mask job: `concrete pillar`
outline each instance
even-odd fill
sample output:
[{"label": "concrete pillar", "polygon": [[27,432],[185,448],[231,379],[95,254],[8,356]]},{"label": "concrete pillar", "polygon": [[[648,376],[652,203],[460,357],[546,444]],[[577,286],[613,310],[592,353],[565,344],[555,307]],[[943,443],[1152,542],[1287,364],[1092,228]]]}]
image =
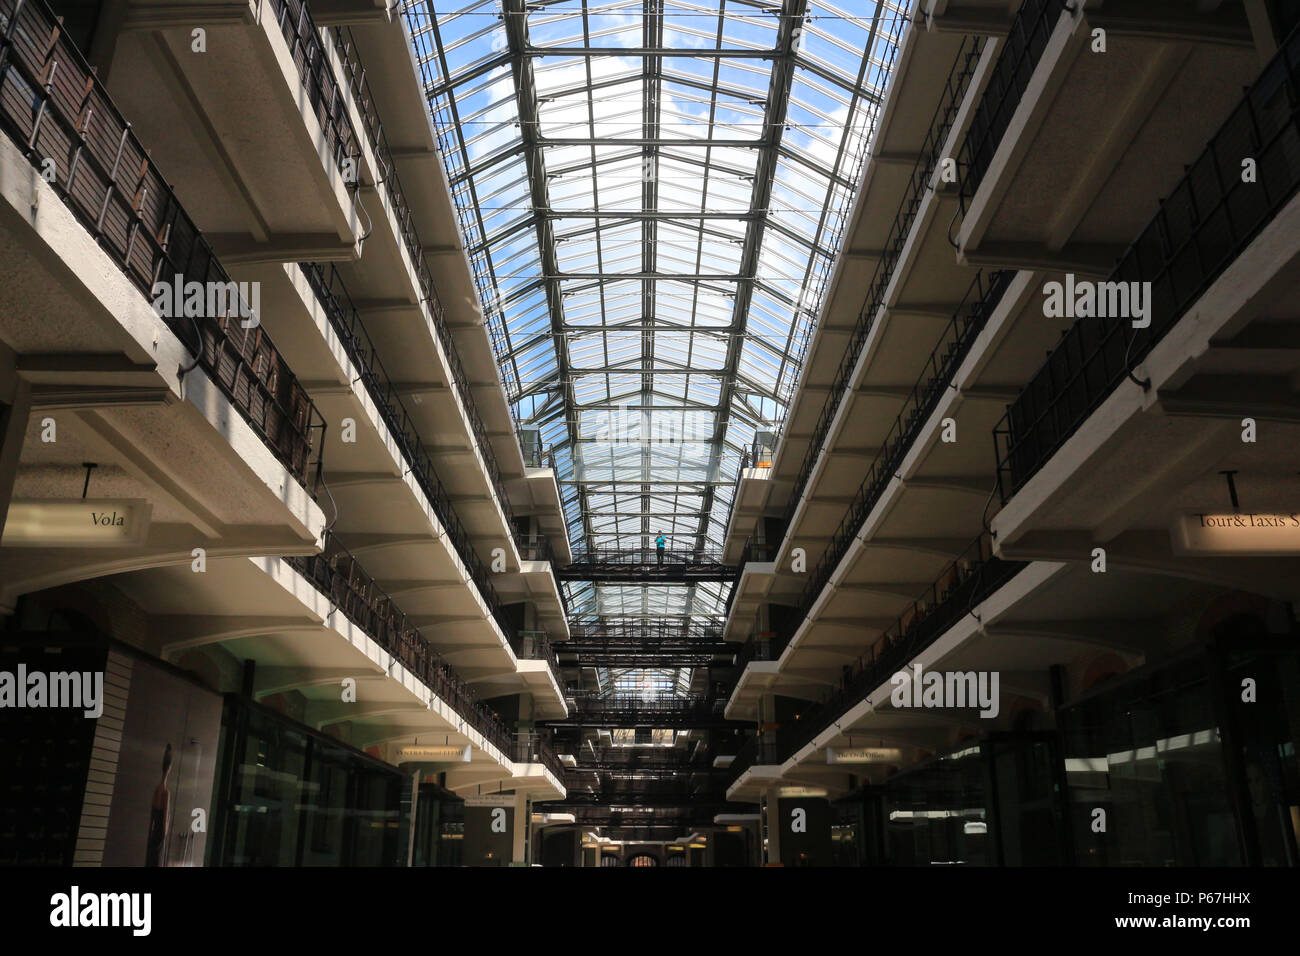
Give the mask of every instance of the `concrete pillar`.
[{"label": "concrete pillar", "polygon": [[495,866],[508,865],[513,859],[513,850],[517,843],[517,815],[513,810],[516,794],[496,794],[488,796],[468,796],[465,800],[464,835],[462,850],[462,861],[465,866]]},{"label": "concrete pillar", "polygon": [[416,819],[418,808],[421,772],[404,767],[402,771],[409,775],[410,779],[409,793],[404,792],[402,802],[406,811],[403,815],[403,825],[406,831],[405,836],[405,866],[409,867],[413,866],[416,832]]},{"label": "concrete pillar", "polygon": [[[17,472],[30,412],[30,386],[17,375],[11,353],[0,357],[0,533],[2,535]],[[6,613],[9,609],[0,608],[0,613]]]},{"label": "concrete pillar", "polygon": [[781,864],[781,823],[777,816],[779,802],[774,791],[769,791],[763,795],[764,827],[767,837],[766,851],[760,846],[760,861],[765,864],[776,865]]},{"label": "concrete pillar", "polygon": [[92,35],[90,49],[85,51],[87,62],[97,69],[97,74],[101,82],[107,85],[117,42],[127,19],[129,5],[127,0],[103,0]]},{"label": "concrete pillar", "polygon": [[1278,48],[1278,39],[1275,34],[1266,0],[1244,0],[1243,4],[1254,42],[1261,67],[1267,64],[1276,53]]},{"label": "concrete pillar", "polygon": [[535,702],[533,694],[525,692],[518,695],[518,724],[517,728],[519,733],[533,733],[535,728]]},{"label": "concrete pillar", "polygon": [[514,819],[511,864],[517,866],[526,866],[530,863],[527,858],[529,849],[533,841],[528,839],[530,835],[531,817],[528,794],[524,792],[515,792],[514,797],[513,815]]},{"label": "concrete pillar", "polygon": [[832,862],[831,837],[831,811],[829,801],[824,797],[779,797],[769,803],[769,809],[774,802],[776,809],[776,823],[769,822],[769,832],[779,833],[777,851],[773,853],[769,842],[769,860],[778,860],[785,866],[829,866]]}]

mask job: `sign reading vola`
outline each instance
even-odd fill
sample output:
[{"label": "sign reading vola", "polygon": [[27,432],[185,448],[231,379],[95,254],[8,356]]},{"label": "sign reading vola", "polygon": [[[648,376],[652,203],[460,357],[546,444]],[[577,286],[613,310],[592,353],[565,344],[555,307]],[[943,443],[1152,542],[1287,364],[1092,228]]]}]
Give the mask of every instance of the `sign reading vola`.
[{"label": "sign reading vola", "polygon": [[1176,553],[1190,554],[1263,556],[1300,555],[1300,513],[1206,513],[1181,516],[1172,528],[1172,544]]},{"label": "sign reading vola", "polygon": [[151,518],[152,505],[144,499],[40,499],[36,500],[15,500],[11,503],[0,543],[8,547],[122,547],[142,544],[146,538]]}]

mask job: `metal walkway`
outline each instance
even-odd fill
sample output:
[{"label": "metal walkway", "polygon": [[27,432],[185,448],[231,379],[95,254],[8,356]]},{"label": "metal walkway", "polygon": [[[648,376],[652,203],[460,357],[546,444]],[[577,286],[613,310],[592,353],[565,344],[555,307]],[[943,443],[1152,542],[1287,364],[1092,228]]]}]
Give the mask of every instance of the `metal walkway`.
[{"label": "metal walkway", "polygon": [[694,583],[707,581],[724,582],[735,581],[741,568],[723,563],[721,552],[700,550],[686,551],[648,548],[632,550],[594,550],[575,553],[573,563],[555,569],[556,577],[562,581],[587,581],[599,583]]}]

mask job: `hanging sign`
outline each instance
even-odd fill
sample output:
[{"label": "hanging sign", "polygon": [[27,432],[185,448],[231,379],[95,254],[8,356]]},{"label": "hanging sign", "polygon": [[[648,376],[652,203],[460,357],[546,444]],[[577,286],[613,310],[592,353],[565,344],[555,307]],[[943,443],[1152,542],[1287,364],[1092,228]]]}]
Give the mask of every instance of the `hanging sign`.
[{"label": "hanging sign", "polygon": [[469,807],[479,808],[488,807],[503,807],[510,808],[515,806],[515,796],[511,794],[494,794],[490,795],[472,795],[464,797],[464,806]]},{"label": "hanging sign", "polygon": [[901,751],[897,748],[875,747],[851,747],[847,748],[826,748],[827,764],[863,764],[898,763],[901,759]]},{"label": "hanging sign", "polygon": [[469,744],[461,746],[451,745],[410,745],[397,747],[397,758],[399,763],[412,762],[471,762],[471,748]]},{"label": "hanging sign", "polygon": [[1300,555],[1300,513],[1246,512],[1184,515],[1177,519],[1171,533],[1174,553],[1231,556],[1269,556]]},{"label": "hanging sign", "polygon": [[10,504],[0,544],[7,547],[126,547],[143,544],[147,536],[151,518],[152,504],[144,499],[15,499]]}]

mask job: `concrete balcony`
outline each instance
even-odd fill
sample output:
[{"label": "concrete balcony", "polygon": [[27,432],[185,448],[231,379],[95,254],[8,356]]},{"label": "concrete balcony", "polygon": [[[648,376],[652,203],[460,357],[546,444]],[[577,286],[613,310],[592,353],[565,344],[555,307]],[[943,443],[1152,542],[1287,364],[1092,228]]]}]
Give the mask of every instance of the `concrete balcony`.
[{"label": "concrete balcony", "polygon": [[[155,277],[226,281],[227,275],[78,53],[54,35],[54,23],[42,8],[27,6],[5,34],[7,65],[0,145],[0,239],[7,265],[0,322],[0,386],[7,409],[0,495],[27,501],[25,518],[12,508],[0,560],[1,604],[9,609],[22,593],[116,572],[232,555],[312,553],[326,519],[313,497],[323,421],[269,337],[234,305],[166,319],[150,298]],[[97,502],[120,510],[123,523],[92,539],[70,527],[60,541],[52,511],[76,505],[85,498],[87,527]],[[33,51],[59,61],[58,82],[47,87],[35,79],[50,69]]]},{"label": "concrete balcony", "polygon": [[1238,98],[1239,90],[1258,73],[1260,58],[1243,3],[1224,2],[1196,6],[1140,0],[1076,4],[1073,14],[1058,0],[1026,0],[1003,41],[998,41],[998,61],[961,150],[963,217],[955,236],[963,262],[994,268],[1034,268],[1104,277],[1129,241],[1155,212],[1157,200],[1167,193]]},{"label": "concrete balcony", "polygon": [[[453,494],[477,503],[464,517],[474,536],[495,534],[494,519],[507,528],[514,519],[530,518],[562,548],[567,550],[559,493],[553,473],[525,462],[488,334],[471,265],[460,241],[460,227],[403,19],[380,23],[363,15],[355,24],[327,31],[340,69],[348,76],[352,97],[366,117],[382,117],[382,124],[363,123],[376,139],[376,153],[387,170],[383,186],[368,187],[368,193],[384,210],[392,229],[378,246],[383,256],[374,270],[340,267],[382,354],[423,405],[421,424],[443,479]],[[413,311],[429,312],[424,321],[434,335],[441,362],[431,364],[428,344],[410,338],[420,330]],[[485,475],[492,492],[485,497],[481,490]],[[495,497],[499,519],[491,516],[491,497]],[[452,428],[458,422],[469,423],[469,430]],[[399,182],[400,198],[392,189]]]},{"label": "concrete balcony", "polygon": [[301,0],[219,0],[215,3],[170,0],[164,3],[129,2],[115,42],[97,42],[97,61],[110,91],[141,138],[151,144],[153,159],[175,179],[178,195],[228,265],[244,260],[330,260],[355,258],[369,225],[356,205],[354,193],[362,160],[357,136],[344,109],[337,82],[321,59],[320,43]]},{"label": "concrete balcony", "polygon": [[755,713],[760,696],[770,693],[814,699],[840,679],[843,667],[883,634],[925,591],[946,566],[960,560],[982,528],[983,509],[997,480],[990,462],[980,462],[985,436],[1040,349],[1053,342],[1061,329],[1038,317],[1037,279],[1033,273],[999,273],[977,282],[966,306],[955,313],[946,333],[935,342],[920,379],[909,390],[904,410],[895,418],[868,475],[857,489],[818,565],[809,569],[799,594],[777,594],[769,603],[793,605],[802,616],[775,662],[747,667],[732,694],[727,713],[743,716]]},{"label": "concrete balcony", "polygon": [[[1019,484],[993,522],[1003,555],[1091,562],[1102,547],[1109,567],[1149,570],[1231,586],[1285,600],[1297,598],[1298,549],[1287,542],[1286,530],[1259,532],[1279,539],[1252,541],[1248,527],[1223,532],[1216,541],[1200,540],[1198,515],[1290,515],[1300,469],[1300,442],[1294,385],[1300,366],[1294,337],[1300,325],[1296,276],[1300,258],[1300,198],[1294,198],[1207,290],[1140,363],[1132,379],[1125,377],[1028,479]],[[1251,421],[1257,431],[1253,440],[1243,440]]]},{"label": "concrete balcony", "polygon": [[[1188,608],[1213,614],[1216,607],[1241,607],[1242,595],[1210,583],[1126,570],[1099,575],[1076,563],[1033,562],[966,609],[959,607],[948,623],[912,649],[879,660],[872,671],[852,676],[848,689],[801,713],[799,722],[810,725],[760,766],[749,767],[728,789],[728,799],[755,801],[774,786],[796,785],[823,788],[834,798],[865,783],[881,784],[892,773],[986,735],[1006,730],[1050,709],[1054,693],[1072,697],[1087,689],[1096,674],[1160,663],[1184,653],[1195,640],[1186,629]],[[901,706],[893,698],[896,685],[892,676],[918,667],[925,673],[997,674],[996,708]]]},{"label": "concrete balcony", "polygon": [[[1294,39],[1270,63],[1125,255],[1110,278],[1149,284],[1148,306],[1142,319],[1080,317],[1017,398],[995,430],[1003,509],[993,521],[1002,554],[1089,562],[1102,547],[1109,566],[1129,567],[1210,581],[1281,599],[1293,598],[1297,549],[1288,532],[1299,463],[1296,426],[1297,265],[1300,261],[1300,171],[1293,160],[1300,124],[1291,93],[1300,74],[1300,47]],[[1258,178],[1242,176],[1239,156],[1257,156]],[[1215,532],[1203,516],[1226,515]]]},{"label": "concrete balcony", "polygon": [[727,533],[729,554],[756,518],[784,517],[787,535],[776,563],[788,571],[793,548],[816,555],[878,450],[886,426],[872,430],[876,423],[891,421],[903,404],[916,371],[972,280],[973,272],[955,262],[945,229],[957,211],[956,193],[940,162],[959,144],[971,111],[967,89],[978,89],[989,73],[991,58],[984,40],[928,30],[915,23],[904,38],[842,254],[838,258],[818,331],[811,344],[798,391],[767,474],[741,478],[738,510]]},{"label": "concrete balcony", "polygon": [[[118,576],[110,581],[150,615],[159,636],[155,654],[179,666],[207,674],[215,666],[212,652],[219,648],[234,659],[253,662],[253,696],[263,701],[292,693],[305,699],[302,721],[395,764],[410,761],[401,754],[403,746],[433,741],[442,747],[469,748],[469,759],[444,757],[448,787],[468,789],[484,785],[523,789],[548,798],[566,792],[556,777],[512,760],[512,736],[471,691],[461,675],[421,653],[419,645],[406,641],[403,624],[375,615],[393,610],[383,601],[365,603],[369,591],[352,574],[347,581],[328,581],[316,573],[325,568],[322,557],[305,564],[273,558],[213,561],[206,575],[191,574],[188,568],[154,570]],[[229,605],[230,593],[242,596],[236,614]],[[346,679],[353,681],[353,698],[343,695]]]},{"label": "concrete balcony", "polygon": [[[336,424],[326,438],[326,454],[337,454],[326,474],[329,505],[338,510],[332,524],[380,585],[397,599],[431,642],[468,681],[490,681],[500,693],[514,693],[539,682],[531,675],[532,663],[516,659],[502,605],[530,601],[548,609],[561,604],[549,562],[521,562],[516,570],[493,570],[493,556],[484,561],[459,521],[460,508],[435,473],[411,415],[350,308],[346,292],[328,267],[287,264],[243,268],[248,280],[259,282],[268,325],[288,344],[286,351],[300,367],[324,415]],[[566,712],[558,682],[547,678],[535,690],[547,711]],[[564,619],[546,619],[564,636]],[[495,544],[505,553],[506,539]]]}]

